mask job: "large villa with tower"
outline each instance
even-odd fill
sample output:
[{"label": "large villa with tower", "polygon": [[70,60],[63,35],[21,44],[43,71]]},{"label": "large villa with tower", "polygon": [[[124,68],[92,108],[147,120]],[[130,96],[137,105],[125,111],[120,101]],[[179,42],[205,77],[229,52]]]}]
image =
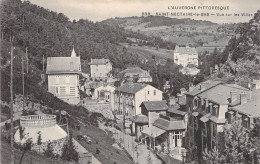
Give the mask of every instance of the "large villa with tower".
[{"label": "large villa with tower", "polygon": [[48,76],[48,91],[53,94],[57,97],[66,102],[70,104],[77,104],[80,102],[79,87],[79,75],[81,72],[81,68],[80,57],[76,55],[76,54],[73,47],[73,49],[70,57],[48,57],[47,60],[47,66],[46,73]]}]

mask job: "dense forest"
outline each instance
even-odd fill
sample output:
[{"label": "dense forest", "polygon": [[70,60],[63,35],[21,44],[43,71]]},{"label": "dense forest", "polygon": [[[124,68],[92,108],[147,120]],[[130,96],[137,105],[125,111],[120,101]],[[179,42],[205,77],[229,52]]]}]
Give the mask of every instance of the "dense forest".
[{"label": "dense forest", "polygon": [[124,29],[117,26],[110,26],[105,23],[94,23],[88,20],[83,19],[70,21],[64,14],[51,11],[30,3],[29,1],[12,0],[8,1],[6,0],[1,5],[1,28],[2,40],[8,41],[12,35],[15,41],[14,44],[20,47],[24,50],[28,47],[29,56],[35,61],[36,66],[40,68],[42,56],[48,57],[49,56],[69,56],[71,50],[74,45],[76,53],[80,55],[83,60],[90,61],[90,58],[108,58],[112,61],[114,68],[124,68],[128,64],[136,63],[135,62],[136,57],[128,54],[124,54],[121,47],[117,46],[118,43],[123,42],[127,42],[127,37],[131,37],[149,41],[146,43],[152,46],[156,46],[174,49],[175,45],[169,46],[170,43],[164,42],[161,38],[149,37],[132,32],[126,32]]}]

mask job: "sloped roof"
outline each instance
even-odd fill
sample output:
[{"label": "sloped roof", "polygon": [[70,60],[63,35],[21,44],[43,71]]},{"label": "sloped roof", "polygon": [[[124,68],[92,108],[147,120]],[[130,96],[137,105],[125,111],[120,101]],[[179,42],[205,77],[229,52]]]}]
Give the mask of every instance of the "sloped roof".
[{"label": "sloped roof", "polygon": [[152,137],[157,137],[161,135],[166,132],[166,131],[155,126],[152,126],[142,131],[142,133]]},{"label": "sloped roof", "polygon": [[168,112],[171,113],[177,114],[180,115],[184,115],[187,113],[180,110],[178,109],[180,109],[180,105],[178,104],[174,104],[173,106],[169,107]]},{"label": "sloped roof", "polygon": [[[215,81],[210,80],[203,82],[198,84],[198,85],[191,87],[193,88],[192,91],[184,93],[187,95],[189,95],[196,96],[198,94],[207,90],[220,84],[223,84],[223,82],[219,81]],[[200,86],[203,85],[204,89],[200,89]]]},{"label": "sloped roof", "polygon": [[156,120],[155,121],[153,124],[155,126],[164,130],[168,130],[166,131],[173,130],[185,130],[186,128],[183,120],[174,120],[162,118],[161,117]]},{"label": "sloped roof", "polygon": [[134,122],[137,123],[144,123],[142,124],[148,123],[148,117],[145,115],[139,114],[134,116],[130,119]]},{"label": "sloped roof", "polygon": [[230,92],[233,91],[237,91],[238,94],[249,90],[247,89],[237,85],[221,84],[223,85],[219,85],[212,88],[197,95],[208,99],[210,99],[209,100],[219,104],[223,104],[226,105],[230,103]]},{"label": "sloped roof", "polygon": [[256,117],[260,117],[260,89],[259,89],[252,91],[252,96],[251,100],[248,100],[248,102],[244,104],[238,105],[236,106],[231,108],[231,109],[247,115],[250,115]]},{"label": "sloped roof", "polygon": [[124,70],[119,73],[141,73],[146,72],[144,70],[139,67],[135,66],[136,67],[128,67]]},{"label": "sloped roof", "polygon": [[47,59],[47,63],[46,74],[50,74],[67,73],[77,73],[81,72],[81,68],[80,57],[48,57]]},{"label": "sloped roof", "polygon": [[110,62],[109,59],[105,59],[103,58],[101,59],[91,59],[91,62],[88,64],[93,65],[105,65]]},{"label": "sloped roof", "polygon": [[198,54],[198,53],[195,48],[190,47],[186,46],[187,47],[182,47],[176,46],[174,52],[174,53],[187,54],[191,55],[194,54]]},{"label": "sloped roof", "polygon": [[158,111],[167,110],[168,108],[167,104],[165,103],[168,103],[164,100],[160,101],[147,101],[141,102],[143,103],[139,106],[143,106],[149,111]]},{"label": "sloped roof", "polygon": [[131,83],[127,83],[119,87],[117,90],[121,92],[134,94],[136,93],[147,86],[149,85],[147,84],[137,83],[133,83],[129,82]]}]

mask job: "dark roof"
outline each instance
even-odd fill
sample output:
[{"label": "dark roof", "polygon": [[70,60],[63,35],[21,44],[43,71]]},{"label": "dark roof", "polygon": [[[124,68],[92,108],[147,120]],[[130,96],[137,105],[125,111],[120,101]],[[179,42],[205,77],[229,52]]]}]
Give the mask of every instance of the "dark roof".
[{"label": "dark roof", "polygon": [[259,89],[252,91],[252,96],[251,100],[248,100],[248,102],[244,104],[238,105],[234,107],[231,108],[231,109],[239,112],[246,115],[250,115],[256,117],[260,117],[260,89]]},{"label": "dark roof", "polygon": [[148,86],[148,84],[136,83],[127,83],[123,85],[118,88],[117,90],[121,92],[134,94],[136,93],[147,86]]},{"label": "dark roof", "polygon": [[88,64],[93,65],[105,65],[110,62],[109,59],[105,59],[103,58],[101,59],[91,59],[91,62]]},{"label": "dark roof", "polygon": [[195,48],[189,47],[190,46],[182,47],[176,46],[174,51],[175,53],[186,54],[198,54],[198,53]]},{"label": "dark roof", "polygon": [[186,128],[186,127],[183,120],[174,120],[162,118],[161,117],[159,118],[158,119],[154,121],[153,125],[164,130],[168,130],[166,131],[173,130],[185,130]]},{"label": "dark roof", "polygon": [[129,76],[131,77],[135,75],[139,75],[139,77],[151,77],[149,72],[144,70],[139,67],[126,67],[128,68],[124,70],[119,73],[125,76],[125,77]]},{"label": "dark roof", "polygon": [[141,123],[145,124],[148,123],[148,117],[145,115],[139,114],[134,116],[130,119],[134,122],[137,123]]},{"label": "dark roof", "polygon": [[168,108],[167,104],[165,103],[168,103],[164,100],[160,101],[147,101],[141,102],[143,103],[139,106],[143,106],[149,111],[158,111],[167,110]]},{"label": "dark roof", "polygon": [[137,66],[133,67],[128,67],[124,70],[119,73],[138,73],[136,74],[140,73],[147,72],[139,67],[135,67]]},{"label": "dark roof", "polygon": [[[219,81],[215,81],[210,80],[200,83],[197,85],[193,87],[192,86],[192,91],[184,93],[187,95],[189,95],[196,96],[198,94],[207,90],[220,84],[223,84],[223,82]],[[202,85],[204,89],[200,89],[200,88]]]},{"label": "dark roof", "polygon": [[81,72],[81,70],[80,57],[48,57],[47,59],[47,63],[46,74],[54,74],[71,73],[77,73]]},{"label": "dark roof", "polygon": [[223,85],[218,85],[199,94],[197,95],[203,97],[203,98],[207,98],[209,100],[219,104],[226,104],[226,105],[230,103],[230,92],[232,91],[236,91],[237,93],[238,94],[248,91],[248,89],[242,87],[234,84],[233,85],[227,84],[221,84]]},{"label": "dark roof", "polygon": [[171,113],[172,113],[180,115],[184,115],[187,113],[179,110],[180,109],[180,105],[178,104],[174,104],[173,106],[169,107],[168,112]]}]

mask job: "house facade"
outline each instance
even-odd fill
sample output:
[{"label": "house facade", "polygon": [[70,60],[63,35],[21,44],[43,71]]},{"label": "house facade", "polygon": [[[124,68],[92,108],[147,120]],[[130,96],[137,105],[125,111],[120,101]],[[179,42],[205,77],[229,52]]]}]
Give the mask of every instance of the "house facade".
[{"label": "house facade", "polygon": [[166,110],[168,110],[167,102],[164,100],[160,101],[146,101],[142,102],[140,106],[141,108],[141,114],[135,115],[132,119],[132,132],[135,133],[135,134],[138,139],[141,135],[143,130],[148,129],[146,128],[151,127],[155,120],[158,119],[160,114],[162,114],[166,115]]},{"label": "house facade", "polygon": [[186,147],[188,148],[191,155],[195,155],[190,158],[201,156],[203,151],[206,149],[208,150],[215,149],[221,152],[224,148],[223,139],[223,127],[226,122],[226,114],[230,106],[235,106],[240,105],[243,101],[249,97],[248,90],[240,86],[233,84],[227,84],[217,81],[207,81],[202,83],[201,83],[194,87],[188,92],[184,94],[186,94],[186,111],[188,114],[188,127],[186,135]]},{"label": "house facade", "polygon": [[136,115],[141,114],[141,108],[140,106],[142,102],[147,101],[158,101],[162,100],[162,91],[150,85],[146,84],[139,83],[135,83],[129,82],[131,83],[126,83],[120,87],[116,90],[115,99],[115,111],[119,114],[125,115],[126,117],[131,118]]},{"label": "house facade", "polygon": [[48,91],[53,94],[57,97],[66,102],[70,104],[77,104],[80,102],[79,87],[79,74],[81,73],[81,69],[80,58],[75,55],[75,53],[74,48],[71,55],[71,57],[48,57],[47,60],[47,64],[46,73],[48,76]]},{"label": "house facade", "polygon": [[[239,119],[240,120],[243,127],[249,129],[249,130],[253,128],[254,128],[254,123],[256,123],[257,119],[260,119],[260,89],[255,89],[257,90],[252,91],[251,95],[252,94],[250,99],[243,99],[240,105],[234,106],[229,108],[226,118],[229,124],[230,124],[235,120]],[[258,130],[258,135],[260,138],[260,130]]]},{"label": "house facade", "polygon": [[91,59],[91,62],[88,64],[90,64],[91,76],[92,79],[105,79],[109,77],[110,77],[110,76],[112,69],[112,63],[108,60],[110,59]]},{"label": "house facade", "polygon": [[130,79],[135,80],[136,77],[137,81],[135,82],[152,82],[152,78],[149,71],[144,70],[139,67],[135,66],[136,67],[129,67],[126,69],[120,72],[121,75],[125,78],[132,78]]},{"label": "house facade", "polygon": [[115,94],[116,87],[112,85],[106,84],[102,84],[104,85],[98,86],[98,87],[94,89],[94,93],[92,98],[95,99],[104,100],[102,101],[109,102],[111,105],[112,110],[114,110]]},{"label": "house facade", "polygon": [[199,66],[198,65],[198,53],[195,48],[192,48],[188,46],[184,47],[179,47],[178,44],[175,48],[173,56],[174,62],[175,63],[179,65],[183,65],[181,66],[185,67],[189,65]]}]

